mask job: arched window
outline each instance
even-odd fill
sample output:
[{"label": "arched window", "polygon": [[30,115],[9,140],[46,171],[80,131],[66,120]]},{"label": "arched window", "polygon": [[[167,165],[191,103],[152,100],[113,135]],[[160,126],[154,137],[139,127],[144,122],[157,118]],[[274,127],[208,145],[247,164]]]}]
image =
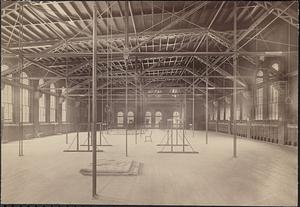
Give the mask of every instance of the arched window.
[{"label": "arched window", "polygon": [[152,121],[151,116],[151,112],[146,112],[145,117],[145,127],[149,128],[150,126],[151,128]]},{"label": "arched window", "polygon": [[[62,122],[66,122],[67,120],[67,100],[65,99],[63,99],[62,106]],[[62,89],[62,94],[65,94],[66,90],[63,86]]]},{"label": "arched window", "polygon": [[230,120],[230,104],[226,103],[226,108],[225,112],[226,110],[225,116],[225,120]]},{"label": "arched window", "polygon": [[159,128],[161,120],[162,120],[162,113],[159,111],[158,110],[155,114],[155,127],[158,128]]},{"label": "arched window", "polygon": [[[50,95],[50,122],[55,122],[56,120],[56,97],[54,95]],[[50,91],[51,93],[55,93],[56,92],[54,84],[52,83],[50,86]]]},{"label": "arched window", "polygon": [[123,127],[124,119],[124,113],[122,112],[118,112],[117,115],[117,126],[119,127]]},{"label": "arched window", "polygon": [[[2,65],[1,66],[1,72],[3,72],[9,69],[9,66],[8,66],[4,64]],[[10,76],[11,76],[11,75],[10,74]],[[9,77],[9,76],[8,75],[8,77]]]},{"label": "arched window", "polygon": [[231,101],[229,97],[225,97],[225,107],[226,105],[225,110],[225,120],[228,120],[229,121],[231,117],[231,110],[230,105],[231,107]]},{"label": "arched window", "polygon": [[154,97],[152,96],[157,97],[161,97],[162,90],[156,89],[152,90],[149,90],[148,93],[148,97]]},{"label": "arched window", "polygon": [[220,120],[224,120],[224,101],[222,105],[221,103],[220,110]]},{"label": "arched window", "polygon": [[209,112],[209,114],[210,120],[214,120],[214,111],[213,107],[208,108],[210,109]]},{"label": "arched window", "polygon": [[174,127],[178,125],[179,125],[180,121],[180,116],[179,112],[175,111],[173,113],[173,123]]},{"label": "arched window", "polygon": [[248,120],[249,118],[249,106],[248,104],[250,97],[248,92],[244,91],[242,94],[242,100],[244,101],[241,101],[241,109],[242,113],[241,118],[243,120]]},{"label": "arched window", "polygon": [[171,94],[171,96],[176,97],[177,97],[178,89],[174,88],[170,90]]},{"label": "arched window", "polygon": [[259,84],[263,82],[263,70],[262,72],[261,70],[257,72],[256,80],[256,84]]},{"label": "arched window", "polygon": [[[46,94],[42,93],[39,99],[39,122],[45,122],[46,120],[46,110],[45,95]],[[39,82],[39,86],[43,84],[44,84],[44,80],[42,79],[40,79]]]},{"label": "arched window", "polygon": [[273,63],[272,66],[272,68],[276,70],[277,71],[279,71],[279,64],[277,63]]},{"label": "arched window", "polygon": [[260,71],[258,71],[256,79],[257,88],[256,91],[256,96],[255,113],[255,119],[258,120],[262,120],[263,118],[263,87],[259,85],[263,82],[263,73],[260,69]]},{"label": "arched window", "polygon": [[272,120],[278,120],[278,98],[279,92],[277,87],[273,84],[271,86],[270,84],[270,89],[269,106],[269,119]]},{"label": "arched window", "polygon": [[237,100],[236,105],[236,120],[240,120],[240,116],[241,110],[240,104]]},{"label": "arched window", "polygon": [[248,117],[248,112],[246,106],[246,105],[244,102],[242,105],[242,118],[240,119],[244,120],[248,120],[249,116]]},{"label": "arched window", "polygon": [[216,120],[217,121],[218,116],[217,118],[218,112],[218,105],[217,101],[214,101],[213,104],[213,114],[214,112],[213,116],[213,120]]},{"label": "arched window", "polygon": [[127,117],[127,122],[130,126],[131,125],[134,123],[134,113],[131,111],[129,111]]},{"label": "arched window", "polygon": [[[4,122],[9,123],[13,122],[13,89],[11,85],[5,84],[4,89],[2,89],[1,100],[1,104],[3,108],[2,114],[3,113]],[[10,76],[7,77],[11,77],[11,74]]]},{"label": "arched window", "polygon": [[[23,88],[20,88],[20,122],[29,122],[29,90],[25,88],[21,87]],[[20,75],[20,79],[21,84],[29,86],[29,80],[27,74],[24,72],[23,71]]]}]

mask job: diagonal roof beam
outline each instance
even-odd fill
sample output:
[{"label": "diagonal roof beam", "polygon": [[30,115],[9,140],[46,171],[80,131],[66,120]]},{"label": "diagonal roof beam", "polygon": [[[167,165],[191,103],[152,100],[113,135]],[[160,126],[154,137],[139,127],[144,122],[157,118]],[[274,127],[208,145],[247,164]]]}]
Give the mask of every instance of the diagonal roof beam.
[{"label": "diagonal roof beam", "polygon": [[208,31],[210,29],[215,20],[222,8],[225,2],[226,1],[222,1],[222,3],[214,16],[210,23],[208,27]]},{"label": "diagonal roof beam", "polygon": [[[42,52],[48,53],[51,52],[65,44],[69,41],[73,39],[73,37],[70,38],[66,40],[61,40],[57,42],[53,45],[47,49]],[[0,75],[5,76],[9,75],[18,71],[18,65],[15,65],[10,69],[3,72],[1,73],[3,74]],[[78,31],[78,34],[75,35],[77,35],[81,33],[88,35],[88,38],[91,38],[91,34],[84,32],[84,30],[88,28],[88,27],[92,22],[84,28],[82,30],[76,27],[76,31]],[[32,65],[34,63],[27,61],[29,62],[25,62],[24,65],[23,69],[24,69]],[[100,15],[102,18],[102,16],[109,8],[109,7],[105,9]],[[106,42],[102,40],[101,41],[105,44]],[[37,58],[39,59],[35,59],[35,60],[39,60],[42,58]],[[45,14],[51,15],[46,12]],[[52,18],[56,18],[57,17],[52,17],[52,14],[51,16]],[[114,3],[110,5],[111,7]],[[74,27],[73,25],[70,26]],[[36,8],[35,5],[34,7]]]},{"label": "diagonal roof beam", "polygon": [[17,9],[18,2],[16,1],[1,1],[1,18],[2,18],[13,12],[15,12]]},{"label": "diagonal roof beam", "polygon": [[[299,19],[298,21],[299,16],[298,16],[297,12],[287,11],[286,12],[282,5],[283,4],[279,4],[282,2],[274,2],[276,3],[275,6],[273,2],[264,1],[260,2],[259,1],[255,1],[256,4],[262,8],[266,9],[264,10],[269,10],[270,8],[274,8],[274,11],[272,12],[275,16],[280,16],[278,17],[292,26],[297,27],[295,28],[299,29]],[[284,14],[281,14],[279,13],[283,13]]]},{"label": "diagonal roof beam", "polygon": [[[75,30],[76,31],[81,32],[83,34],[87,35],[88,37],[92,37],[92,34],[88,32],[83,31],[77,27],[67,22],[62,21],[61,19],[54,16],[50,14],[45,10],[36,6],[34,6],[32,5],[31,7],[38,11],[43,13],[45,15],[52,18],[57,21],[62,22],[69,27]],[[112,45],[105,41],[101,40],[100,40],[102,43],[111,48],[120,52],[122,52],[122,50]],[[110,7],[107,7],[106,10],[109,9],[115,2],[114,3],[110,5]],[[102,13],[104,13],[103,11]]]},{"label": "diagonal roof beam", "polygon": [[[192,74],[196,76],[199,76],[199,74],[192,71],[189,67],[185,67],[185,70]],[[201,80],[208,83],[208,84],[212,86],[217,86],[212,82],[211,81],[204,79],[206,78],[200,78],[200,80]]]},{"label": "diagonal roof beam", "polygon": [[[231,42],[223,36],[218,33],[217,33],[213,31],[212,31],[208,33],[208,36],[224,46],[228,48],[232,47],[231,46]],[[243,58],[247,60],[254,65],[256,64],[256,62],[252,57],[248,56],[242,55]],[[239,51],[246,52],[246,50],[241,48],[241,50]]]},{"label": "diagonal roof beam", "polygon": [[195,7],[189,11],[185,13],[181,16],[175,20],[170,24],[169,24],[155,33],[155,34],[151,36],[146,40],[140,43],[131,49],[130,51],[133,51],[137,49],[143,45],[147,43],[166,30],[177,24],[179,22],[188,17],[201,8],[205,6],[205,5],[209,3],[205,1],[203,2],[201,2],[200,5],[199,5]]},{"label": "diagonal roof beam", "polygon": [[[202,31],[204,31],[211,35],[211,38],[215,39],[218,42],[222,44],[227,47],[227,48],[231,47],[231,43],[228,39],[223,36],[222,36],[220,32],[212,29],[211,28],[212,25],[222,8],[225,2],[223,0],[222,3],[219,8],[214,17],[211,21],[208,27],[206,28],[200,26],[189,21],[185,20],[183,21],[186,21],[191,24],[194,25]],[[250,63],[255,64],[255,62],[253,59],[253,58],[246,56],[241,56],[243,57],[250,62]],[[196,51],[201,44],[202,40],[201,39],[198,45],[195,50]],[[187,63],[188,65],[191,60],[192,60],[191,57]],[[217,39],[216,35],[218,35],[218,38],[220,39]],[[224,45],[224,43],[228,43],[226,44]],[[242,50],[245,51],[246,53],[246,50]],[[164,11],[164,9],[161,10]],[[179,17],[176,15],[175,15],[175,16]],[[160,7],[159,9],[161,9]]]},{"label": "diagonal roof beam", "polygon": [[[67,91],[70,92],[79,88],[84,85],[89,83],[92,80],[88,79],[86,80],[81,82],[71,87],[69,87],[71,88]],[[106,73],[102,73],[97,76],[97,78],[102,78],[107,75],[106,74]],[[186,67],[179,66],[175,68],[182,69],[189,69],[187,70],[191,71],[190,68]],[[166,67],[168,68],[163,68],[163,70],[174,69],[173,67]],[[114,71],[113,75],[118,74],[119,71]],[[118,69],[119,69],[124,72],[125,72],[125,70],[119,67]],[[135,75],[135,73],[131,73],[130,75]],[[98,89],[101,89],[102,85],[101,87],[100,85]],[[103,87],[108,85],[102,84],[104,85]],[[210,83],[211,85],[214,83]],[[134,84],[133,82],[132,84]]]},{"label": "diagonal roof beam", "polygon": [[[205,29],[199,29],[195,27],[196,28],[178,29],[173,29],[167,30],[160,34],[157,38],[164,38],[165,36],[170,34],[175,35],[196,35],[202,32],[206,32]],[[53,45],[54,44],[62,44],[61,40],[55,39],[51,40],[35,41],[26,42],[22,42],[22,47],[27,49],[34,48],[48,47]],[[138,36],[138,32],[137,34],[133,33],[129,33],[129,38],[131,41],[137,38],[143,38],[144,36],[148,36],[152,35],[156,33],[156,31],[147,31],[149,32],[144,32],[142,36]],[[73,43],[73,42],[77,43],[82,42],[86,42],[90,41],[90,37],[73,37],[75,38],[67,39],[68,43]],[[109,37],[109,40],[117,41],[118,40],[124,40],[123,34],[112,34],[112,37]],[[98,35],[97,38],[99,40],[106,40],[107,36],[108,35]],[[11,44],[8,49],[17,49],[19,48],[18,44]]]},{"label": "diagonal roof beam", "polygon": [[[189,84],[189,86],[187,89],[186,87],[186,92],[189,88],[190,87],[191,87],[194,86],[192,85],[196,83],[194,83],[189,81],[184,78],[182,78],[183,81]],[[195,90],[197,90],[203,93],[204,95],[206,92],[206,91],[202,89],[200,89],[196,87],[195,86]]]},{"label": "diagonal roof beam", "polygon": [[[91,83],[91,79],[87,79],[87,80],[80,82],[76,84],[68,89],[68,93],[69,93],[79,88],[84,85],[89,83],[90,81]],[[104,73],[97,75],[97,79],[100,78],[102,78],[105,73]],[[100,85],[97,89],[97,90],[101,89],[101,87]],[[120,70],[125,71],[125,70],[119,67]],[[131,83],[133,82],[128,82]]]},{"label": "diagonal roof beam", "polygon": [[[275,18],[271,20],[268,24],[257,33],[253,34],[255,35],[247,41],[247,42],[243,44],[245,45],[240,46],[238,50],[242,50],[240,49],[244,46],[255,37],[265,29],[280,16],[276,16]],[[224,59],[226,60],[224,61],[223,62],[223,63],[219,64],[219,66],[215,67],[214,67],[212,71],[209,72],[209,74],[215,70],[219,70],[218,69],[220,65],[222,65],[224,62],[230,58],[232,57],[228,57]],[[262,21],[260,17],[257,21],[255,21],[253,25],[249,27],[252,29],[254,29],[254,27],[252,27],[252,26],[257,24],[258,26],[257,22]],[[281,12],[281,14],[289,8],[290,6],[294,4],[294,2],[293,2]],[[224,57],[220,57],[210,66],[208,65],[209,67],[213,66],[217,63],[218,59],[222,59]],[[270,8],[267,13],[270,14],[273,10],[273,8]],[[238,80],[237,80],[239,84],[242,81]],[[263,15],[264,19],[266,16],[267,15]],[[239,38],[238,41],[239,41],[243,40]],[[226,76],[226,72],[227,74],[226,70],[224,75]],[[199,60],[202,59],[198,57]],[[249,30],[248,34],[250,32]],[[246,36],[245,34],[244,37]],[[228,49],[230,49],[229,47]],[[222,73],[224,73],[223,71]]]},{"label": "diagonal roof beam", "polygon": [[[213,69],[213,71],[217,71],[219,73],[224,76],[231,76],[233,75],[229,73],[218,66],[214,66]],[[211,64],[205,60],[197,56],[195,56],[196,59],[204,64],[209,67],[211,67]],[[246,87],[246,84],[240,80],[237,80],[238,83],[244,87]],[[200,75],[201,76],[203,76],[205,72]],[[228,79],[232,79],[234,78],[230,78]],[[202,77],[197,78],[199,79]],[[212,72],[211,70],[210,74]],[[227,61],[227,58],[226,59]]]},{"label": "diagonal roof beam", "polygon": [[[240,42],[250,33],[267,17],[272,13],[274,9],[272,8],[270,8],[270,9],[257,19],[246,31],[241,34],[237,40],[236,44],[238,44]],[[210,73],[214,71],[216,71],[223,75],[227,74],[228,75],[232,75],[227,72],[218,67],[219,66],[215,67],[215,66],[220,60],[224,58],[223,56],[220,56],[211,64],[202,59],[198,57],[195,58],[197,59],[205,64],[210,68],[213,69]],[[242,82],[242,81],[238,79],[237,82],[243,86],[246,87],[246,84]],[[233,45],[232,45],[224,52],[228,52],[233,49]],[[196,82],[201,78],[198,78],[194,81]],[[230,58],[228,57],[227,57],[226,60]],[[204,73],[201,75],[202,76]]]},{"label": "diagonal roof beam", "polygon": [[[76,72],[77,71],[81,70],[82,68],[89,65],[92,61],[90,60],[91,61],[84,62],[70,69],[71,70],[67,73],[67,77],[68,76]],[[42,88],[51,84],[52,83],[54,83],[60,80],[58,79],[54,79],[52,80],[48,80],[50,81],[43,83],[45,84],[39,85],[38,89],[39,88]]]},{"label": "diagonal roof beam", "polygon": [[[164,61],[169,57],[167,57],[160,59],[157,63],[153,64],[150,68],[148,68],[141,73],[141,75],[145,74],[145,73],[153,68],[154,68],[160,64],[160,63]],[[179,51],[185,47],[186,47],[186,45],[187,43],[183,44],[179,47],[181,48],[176,49],[175,52]],[[196,36],[195,36],[191,38],[193,40],[198,37]]]},{"label": "diagonal roof beam", "polygon": [[276,16],[265,26],[258,31],[249,39],[244,43],[242,44],[244,45],[240,46],[239,51],[241,47],[242,48],[246,45],[253,39],[268,27],[278,18],[293,5],[296,2],[291,2],[293,3],[289,4],[289,6],[288,6]]},{"label": "diagonal roof beam", "polygon": [[[64,75],[59,73],[60,72],[56,72],[52,70],[51,70],[47,67],[42,64],[28,58],[24,57],[23,58],[25,59],[30,62],[30,63],[35,65],[47,71],[48,72],[53,73],[53,74],[58,76],[61,77]],[[20,55],[15,51],[13,51],[9,49],[4,46],[2,46],[2,50],[3,49],[7,51],[16,55]]]},{"label": "diagonal roof beam", "polygon": [[[5,71],[0,75],[5,76],[6,76],[11,74],[17,72],[19,67],[17,63],[16,65],[12,67],[12,68]],[[65,41],[61,41],[59,42],[58,42],[49,48],[43,51],[43,52],[47,53],[52,51],[58,48],[63,44],[65,43]],[[29,61],[28,61],[24,63],[23,69],[24,69],[32,65],[33,63]],[[16,52],[15,52],[9,48],[8,47],[4,47],[2,48],[6,48],[7,52],[8,50],[12,53],[16,54]],[[42,59],[40,58],[38,59],[33,59],[36,60]]]}]

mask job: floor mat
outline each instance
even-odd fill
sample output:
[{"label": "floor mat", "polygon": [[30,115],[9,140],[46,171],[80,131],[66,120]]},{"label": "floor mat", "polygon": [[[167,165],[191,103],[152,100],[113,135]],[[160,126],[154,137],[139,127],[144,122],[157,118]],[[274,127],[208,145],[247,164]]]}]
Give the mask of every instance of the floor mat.
[{"label": "floor mat", "polygon": [[[97,165],[97,173],[96,171],[97,176],[103,175],[112,176],[122,176],[135,175],[139,175],[141,171],[142,164],[138,162],[134,161],[128,161],[122,160],[124,161],[110,160],[100,160]],[[92,169],[90,168],[85,168],[80,170],[81,175],[90,176],[92,175]]]}]

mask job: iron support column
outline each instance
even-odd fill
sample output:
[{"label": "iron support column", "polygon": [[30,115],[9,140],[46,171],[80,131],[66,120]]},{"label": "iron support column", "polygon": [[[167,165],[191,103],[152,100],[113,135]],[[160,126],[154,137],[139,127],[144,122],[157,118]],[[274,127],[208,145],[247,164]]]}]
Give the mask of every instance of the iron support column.
[{"label": "iron support column", "polygon": [[[193,85],[193,96],[192,101],[193,99],[192,106],[192,120],[193,118],[192,123],[193,136],[194,138],[194,132],[195,128],[194,123],[195,125],[195,84],[194,84]],[[195,72],[194,68],[195,58],[193,61],[193,83],[194,83],[194,79]]]},{"label": "iron support column", "polygon": [[[19,55],[18,59],[19,69],[18,77],[19,79],[19,83],[23,83],[23,72],[22,74],[23,68],[24,59],[22,43],[23,43],[23,13],[24,11],[23,2],[20,2],[20,12],[21,14],[19,23],[21,30],[20,32],[19,30]],[[19,87],[19,107],[18,105],[19,113],[19,124],[18,122],[19,128],[19,156],[23,156],[24,155],[23,150],[24,152],[23,145],[23,141],[24,137],[23,130],[24,129],[23,126],[24,117],[23,112],[23,88]]]},{"label": "iron support column", "polygon": [[[205,117],[206,117],[205,121],[206,125],[205,124],[206,128],[206,144],[208,144],[208,79],[209,81],[208,76],[208,71],[209,67],[207,65],[206,68],[207,66],[206,73],[206,97],[205,112]],[[208,50],[208,37],[207,35],[206,42],[206,53]]]},{"label": "iron support column", "polygon": [[126,71],[126,92],[125,109],[125,119],[126,137],[126,158],[128,155],[128,73],[127,75],[128,67],[128,62],[127,64],[128,56],[128,44],[129,40],[128,31],[128,11],[128,1],[125,1],[125,48],[124,55]]},{"label": "iron support column", "polygon": [[96,80],[97,72],[97,43],[97,21],[96,6],[96,2],[94,2],[93,9],[93,57],[92,78],[92,193],[93,197],[97,197],[97,178],[96,174],[97,166],[97,157],[96,146],[97,142],[96,137],[96,130],[97,114],[96,110],[97,100],[97,90],[96,92],[97,86],[97,78]]},{"label": "iron support column", "polygon": [[233,73],[234,77],[233,82],[233,119],[234,130],[233,149],[233,156],[236,157],[237,157],[237,148],[236,127],[236,97],[237,93],[236,86],[236,82],[237,64],[237,4],[235,0],[234,5],[234,47],[233,66]]}]

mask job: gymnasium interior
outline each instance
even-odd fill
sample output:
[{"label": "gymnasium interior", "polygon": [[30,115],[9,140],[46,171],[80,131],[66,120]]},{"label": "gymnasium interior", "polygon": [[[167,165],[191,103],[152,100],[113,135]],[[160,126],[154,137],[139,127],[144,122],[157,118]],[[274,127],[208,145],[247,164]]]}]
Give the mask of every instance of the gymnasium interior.
[{"label": "gymnasium interior", "polygon": [[1,204],[19,204],[166,205],[204,205],[297,206],[298,196],[298,74],[299,2],[295,1],[1,1]]}]

